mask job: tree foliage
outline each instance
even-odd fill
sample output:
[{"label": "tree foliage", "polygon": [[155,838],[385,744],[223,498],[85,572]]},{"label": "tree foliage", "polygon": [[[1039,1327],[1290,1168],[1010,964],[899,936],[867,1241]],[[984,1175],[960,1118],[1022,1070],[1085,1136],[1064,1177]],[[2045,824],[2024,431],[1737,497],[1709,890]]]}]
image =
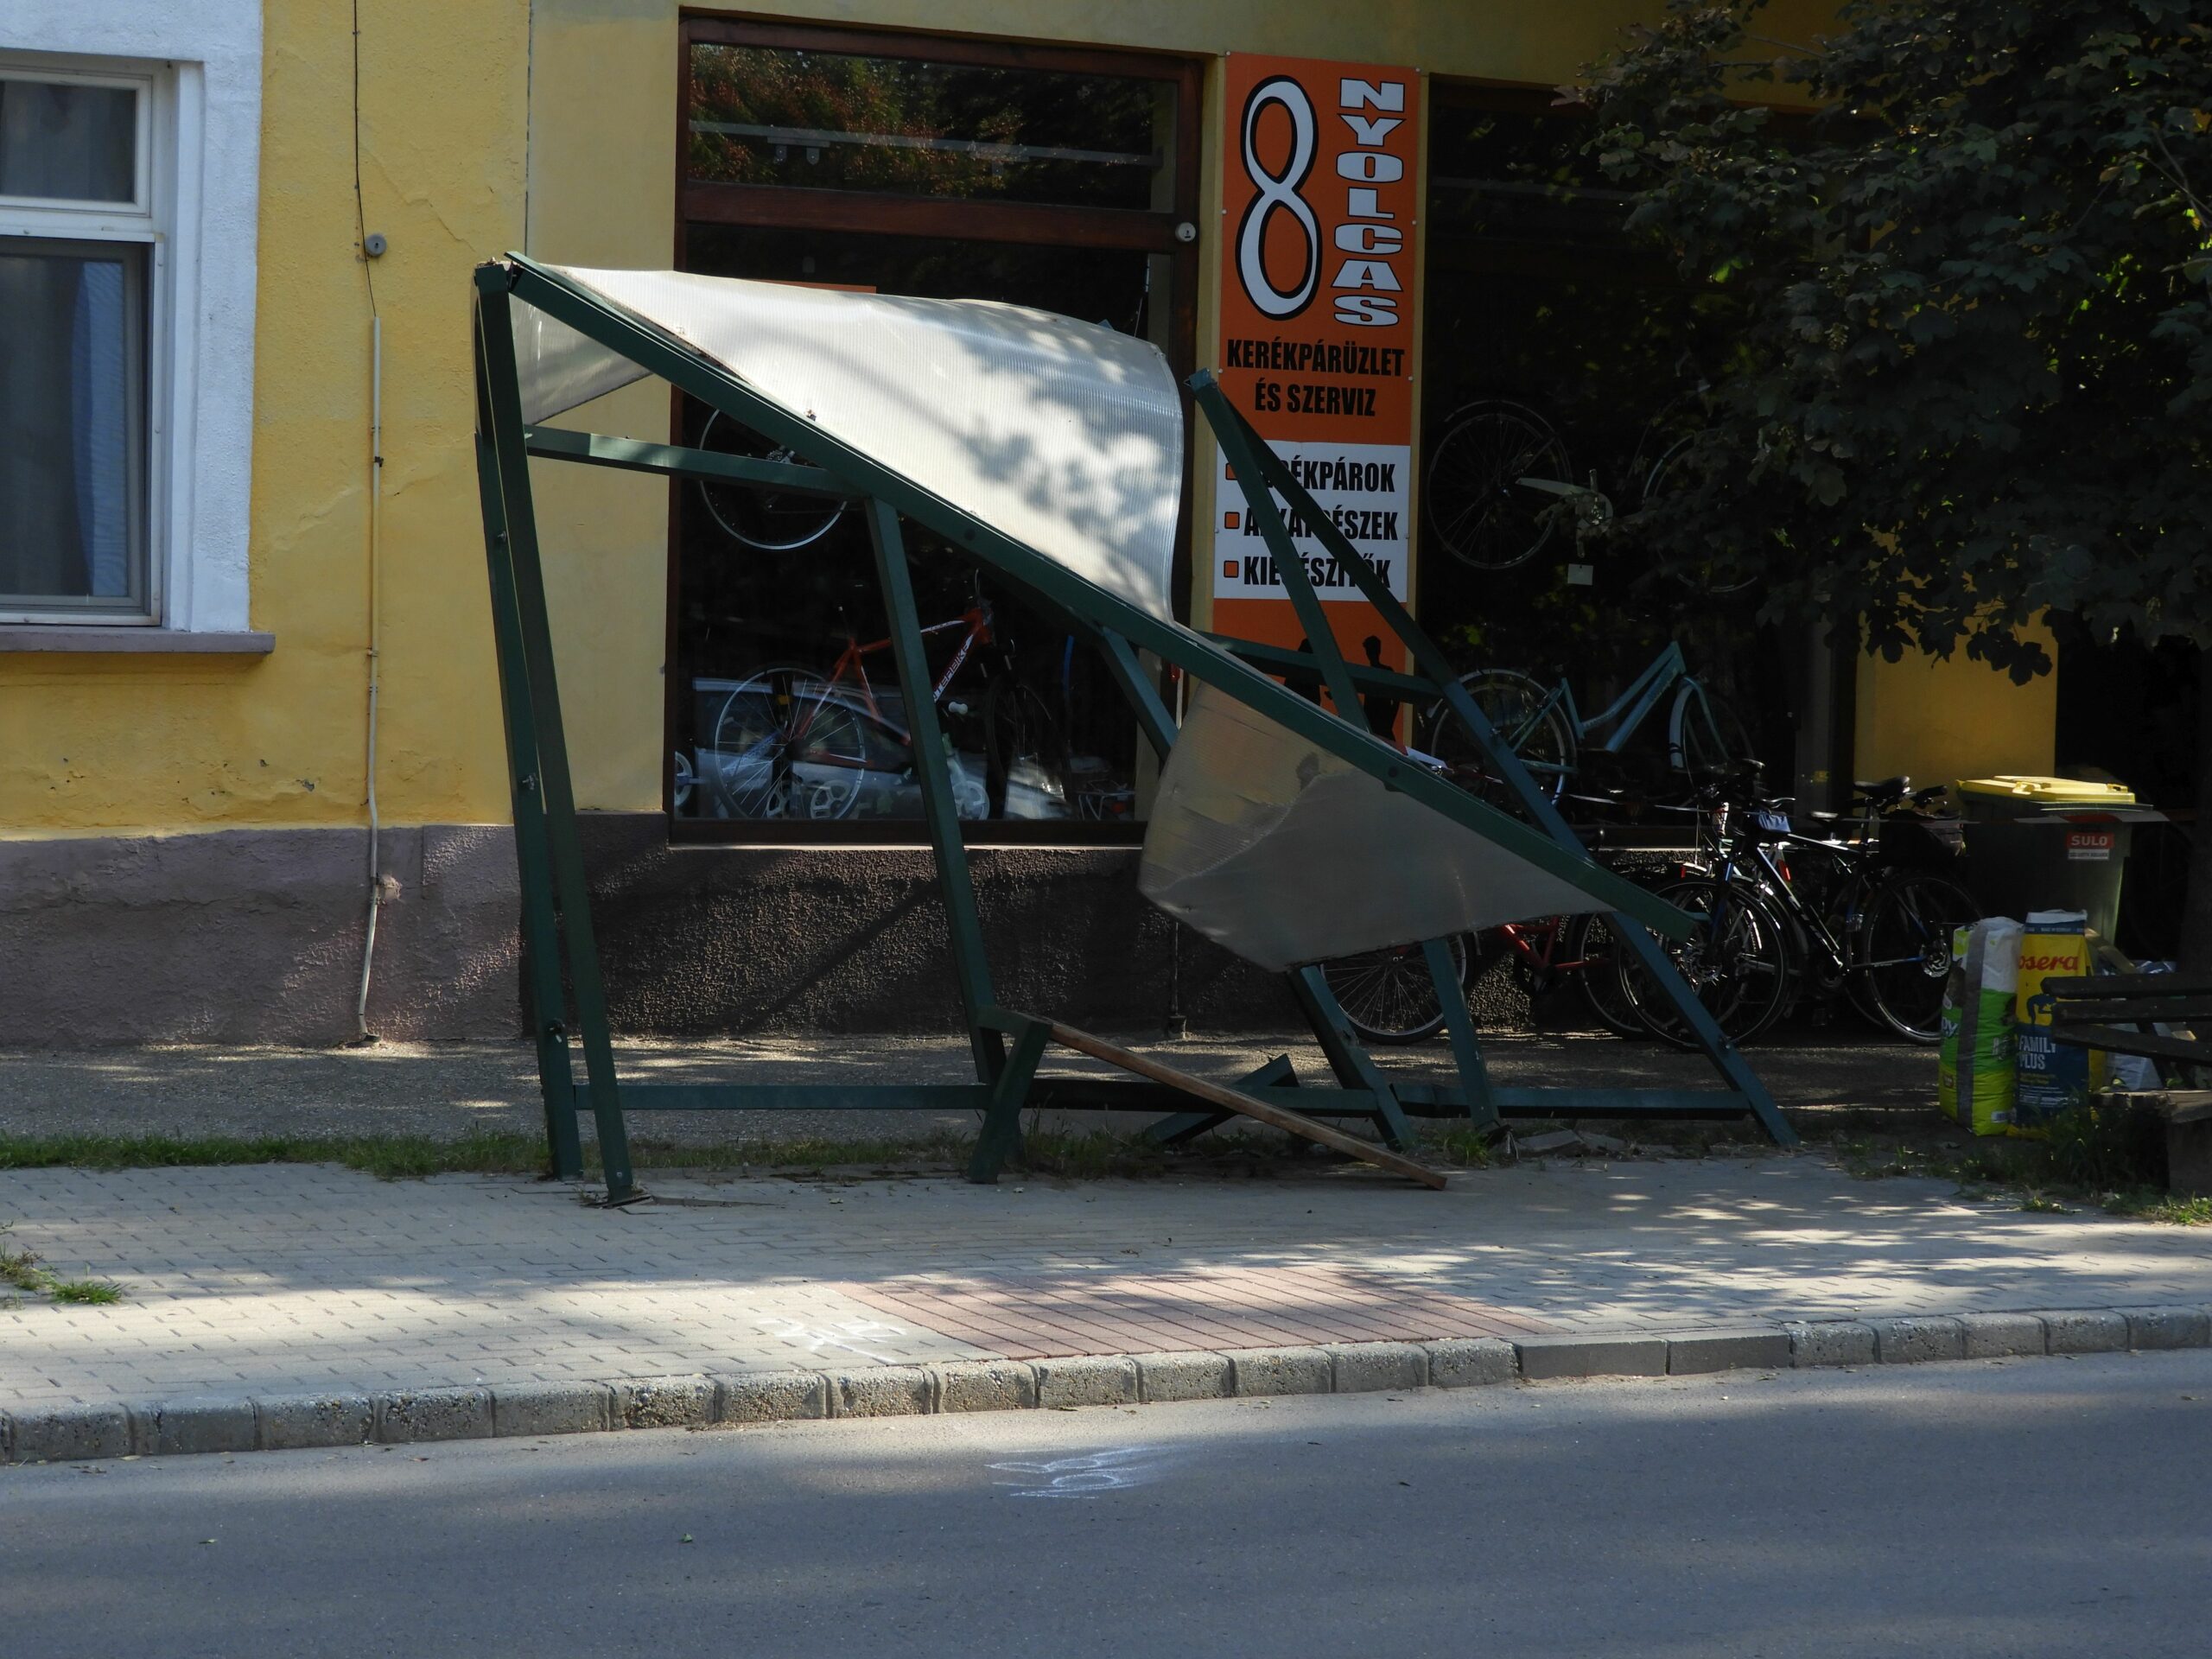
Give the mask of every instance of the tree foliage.
[{"label": "tree foliage", "polygon": [[1678,487],[1630,526],[1684,574],[1720,561],[1758,569],[1771,617],[1865,618],[1872,649],[1965,650],[2024,679],[2050,665],[2029,625],[2045,610],[2077,613],[2095,635],[2212,641],[2212,27],[2199,0],[1846,0],[1834,35],[1796,45],[1759,33],[1764,0],[1672,0],[1666,18],[1589,73],[1575,93],[1596,110],[1595,154],[1609,178],[1637,194],[1630,230],[1663,244],[1688,280],[1732,292],[1738,321]]}]

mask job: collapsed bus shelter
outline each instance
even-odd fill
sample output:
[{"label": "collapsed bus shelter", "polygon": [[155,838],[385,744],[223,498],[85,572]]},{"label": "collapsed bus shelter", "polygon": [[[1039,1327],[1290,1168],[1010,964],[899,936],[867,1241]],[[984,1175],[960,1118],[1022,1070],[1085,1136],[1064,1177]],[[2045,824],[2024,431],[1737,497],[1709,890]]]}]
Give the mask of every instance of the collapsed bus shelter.
[{"label": "collapsed bus shelter", "polygon": [[[1184,463],[1181,399],[1157,349],[1110,329],[993,302],[855,295],[669,272],[565,270],[514,256],[478,268],[474,328],[480,478],[520,878],[531,1007],[554,1173],[581,1176],[580,1109],[591,1110],[610,1203],[639,1198],[624,1117],[634,1109],[975,1109],[982,1120],[969,1176],[989,1181],[1018,1144],[1020,1111],[1039,1105],[1160,1113],[1150,1133],[1173,1141],[1243,1114],[1436,1185],[1441,1179],[1408,1159],[1414,1117],[1753,1117],[1777,1140],[1794,1139],[1771,1101],[1651,936],[1688,937],[1693,918],[1592,861],[1459,684],[1449,663],[1203,373],[1192,382],[1306,627],[1310,654],[1205,636],[1176,621],[1167,585]],[[867,516],[975,1069],[973,1084],[871,1084],[626,1083],[617,1073],[575,814],[531,486],[531,456],[855,500]],[[918,620],[902,520],[921,524],[1100,652],[1162,766],[1139,887],[1166,912],[1259,966],[1284,972],[1333,1074],[1332,1087],[1306,1084],[1281,1057],[1233,1085],[1203,1080],[995,997]],[[1701,1090],[1504,1088],[1491,1084],[1443,939],[1507,920],[1605,911],[1719,1075]],[[1421,942],[1446,1013],[1457,1086],[1394,1081],[1358,1044],[1315,963],[1357,951]],[[761,460],[551,428],[549,417],[653,375],[761,435],[776,458]],[[1348,664],[1337,651],[1275,496],[1316,530],[1413,654],[1416,676]],[[1443,701],[1522,803],[1518,817],[1467,793],[1367,728],[1362,691],[1419,705]],[[1052,1043],[1108,1062],[1129,1076],[1055,1075],[1039,1068]],[[1179,668],[1193,689],[1179,726],[1139,653]],[[577,1085],[567,1001],[572,993],[585,1080]],[[1341,1119],[1370,1122],[1382,1145],[1343,1133]]]}]

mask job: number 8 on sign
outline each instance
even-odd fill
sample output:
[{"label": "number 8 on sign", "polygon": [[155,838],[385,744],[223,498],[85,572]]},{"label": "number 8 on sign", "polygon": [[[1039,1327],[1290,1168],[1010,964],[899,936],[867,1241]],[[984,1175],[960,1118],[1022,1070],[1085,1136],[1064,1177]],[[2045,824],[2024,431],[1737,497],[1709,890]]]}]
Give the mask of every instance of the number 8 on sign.
[{"label": "number 8 on sign", "polygon": [[[1236,264],[1242,284],[1255,309],[1277,321],[1296,315],[1312,302],[1317,288],[1322,257],[1322,238],[1314,209],[1298,192],[1312,171],[1317,150],[1316,121],[1313,106],[1302,86],[1286,75],[1262,81],[1248,98],[1243,116],[1242,162],[1258,194],[1246,207],[1236,238]],[[1265,254],[1269,223],[1278,210],[1289,213],[1305,239],[1304,272],[1294,289],[1278,289],[1268,275]],[[1291,120],[1292,148],[1282,174],[1270,174],[1255,151],[1255,138],[1262,113],[1270,105],[1280,105]]]}]

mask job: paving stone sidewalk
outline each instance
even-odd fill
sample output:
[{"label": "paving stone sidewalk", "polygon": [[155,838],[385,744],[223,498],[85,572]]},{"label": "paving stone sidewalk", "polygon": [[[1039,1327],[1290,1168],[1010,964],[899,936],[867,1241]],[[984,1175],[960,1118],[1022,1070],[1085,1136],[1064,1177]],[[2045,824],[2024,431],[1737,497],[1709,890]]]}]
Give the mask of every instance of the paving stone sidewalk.
[{"label": "paving stone sidewalk", "polygon": [[0,1173],[0,1221],[60,1274],[114,1279],[127,1296],[116,1306],[67,1307],[26,1297],[0,1310],[0,1412],[177,1399],[535,1385],[807,1369],[850,1371],[966,1360],[1408,1338],[1713,1330],[1791,1320],[2212,1303],[2212,1231],[1963,1202],[1936,1181],[1853,1179],[1815,1154],[1534,1165],[1473,1173],[1436,1194],[1359,1172],[1294,1173],[1274,1179],[1065,1183],[1011,1179],[988,1188],[936,1178],[854,1183],[652,1177],[657,1203],[617,1212],[585,1205],[574,1188],[528,1179],[454,1176],[391,1183],[323,1166]]},{"label": "paving stone sidewalk", "polygon": [[[526,1043],[379,1044],[362,1049],[314,1050],[193,1046],[82,1051],[11,1051],[1,1056],[0,1135],[343,1135],[401,1133],[451,1139],[479,1129],[543,1133],[533,1049]],[[845,1083],[972,1080],[972,1061],[963,1036],[838,1034],[679,1042],[628,1039],[615,1046],[622,1076],[635,1080]],[[1747,1052],[1779,1103],[1794,1114],[1839,1108],[1923,1109],[1934,1103],[1935,1060],[1929,1051],[1849,1031],[1800,1036]],[[1491,1077],[1500,1084],[1698,1087],[1712,1076],[1700,1057],[1593,1034],[1484,1034]],[[887,1140],[974,1130],[972,1114],[823,1111],[632,1114],[634,1135],[709,1145],[816,1135]],[[1143,1032],[1102,1033],[1205,1077],[1234,1078],[1280,1052],[1290,1052],[1302,1077],[1325,1077],[1323,1058],[1303,1033],[1200,1034],[1173,1043]],[[1386,1068],[1419,1081],[1446,1081],[1449,1052],[1433,1044],[1382,1054]],[[1129,1114],[1055,1113],[1055,1127],[1130,1128]],[[1051,1071],[1103,1071],[1094,1063],[1055,1050]]]}]

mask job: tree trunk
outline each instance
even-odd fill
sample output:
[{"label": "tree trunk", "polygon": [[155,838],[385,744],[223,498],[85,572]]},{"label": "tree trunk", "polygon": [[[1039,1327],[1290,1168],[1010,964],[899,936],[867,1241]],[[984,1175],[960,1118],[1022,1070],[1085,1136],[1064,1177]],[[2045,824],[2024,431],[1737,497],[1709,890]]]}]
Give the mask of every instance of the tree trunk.
[{"label": "tree trunk", "polygon": [[2196,817],[2190,830],[2192,845],[2181,932],[2181,966],[2188,972],[2212,972],[2212,646],[2200,647],[2197,654],[2199,690],[2196,737]]}]

